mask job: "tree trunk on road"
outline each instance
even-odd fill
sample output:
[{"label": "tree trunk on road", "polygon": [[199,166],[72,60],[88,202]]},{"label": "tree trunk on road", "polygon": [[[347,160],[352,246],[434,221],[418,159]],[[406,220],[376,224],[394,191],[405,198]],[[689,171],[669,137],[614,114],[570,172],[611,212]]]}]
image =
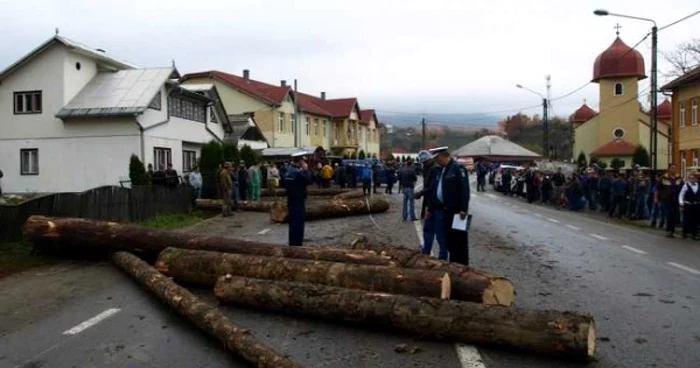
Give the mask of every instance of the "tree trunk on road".
[{"label": "tree trunk on road", "polygon": [[410,249],[381,244],[371,244],[366,237],[362,236],[351,243],[350,248],[357,250],[372,250],[395,259],[400,267],[431,270],[447,272],[453,281],[453,298],[460,300],[472,300],[479,295],[462,295],[481,288],[485,290],[481,295],[484,299],[483,304],[498,304],[508,306],[513,304],[515,293],[513,284],[505,277],[494,275],[482,270],[477,270],[461,264],[439,260]]},{"label": "tree trunk on road", "polygon": [[[156,269],[168,276],[174,278],[177,282],[212,287],[218,277],[228,274],[260,279],[303,282],[389,293],[438,298],[449,298],[451,286],[450,278],[445,272],[332,262],[257,256],[171,248],[167,248],[160,254],[156,263]],[[481,302],[482,297],[471,301]]]},{"label": "tree trunk on road", "polygon": [[285,282],[254,279],[228,275],[220,277],[215,286],[215,295],[223,303],[313,317],[318,317],[332,321],[343,321],[362,324],[372,327],[381,326],[415,334],[420,337],[447,339],[471,344],[498,345],[544,355],[553,355],[582,360],[591,359],[595,352],[595,326],[593,317],[583,314],[547,310],[533,311],[455,301],[368,292],[352,289],[331,287],[314,284]]},{"label": "tree trunk on road", "polygon": [[[360,199],[334,200],[330,200],[324,203],[307,203],[305,220],[309,221],[323,219],[362,215],[366,215],[372,213],[379,213],[387,211],[389,207],[388,201],[376,197],[370,200]],[[279,223],[284,223],[288,222],[288,211],[286,203],[277,202],[273,206],[270,212],[272,221]],[[369,209],[367,204],[369,201]]]},{"label": "tree trunk on road", "polygon": [[351,191],[350,191],[338,194],[332,197],[333,200],[339,200],[352,199],[362,198],[366,197],[362,190],[353,190]]},{"label": "tree trunk on road", "polygon": [[[274,202],[268,201],[262,201],[258,202],[252,201],[239,201],[241,210],[245,211],[258,212],[269,212],[272,207]],[[199,209],[206,210],[221,211],[221,201],[213,199],[196,199],[196,207]]]},{"label": "tree trunk on road", "polygon": [[113,262],[120,268],[134,278],[144,287],[166,304],[188,319],[210,335],[221,341],[228,350],[241,356],[255,366],[275,368],[280,367],[301,367],[284,356],[257,340],[249,331],[238,326],[228,319],[217,309],[201,301],[195,296],[163,275],[139,258],[127,252],[118,252],[112,255]]},{"label": "tree trunk on road", "polygon": [[[308,188],[306,193],[310,196],[326,196],[330,197],[346,192],[350,191],[352,189],[336,188],[326,188],[322,189],[312,188]],[[266,188],[261,190],[261,196],[264,197],[272,197],[270,196],[285,197],[286,195],[286,190],[282,188],[270,189],[271,188]]]}]

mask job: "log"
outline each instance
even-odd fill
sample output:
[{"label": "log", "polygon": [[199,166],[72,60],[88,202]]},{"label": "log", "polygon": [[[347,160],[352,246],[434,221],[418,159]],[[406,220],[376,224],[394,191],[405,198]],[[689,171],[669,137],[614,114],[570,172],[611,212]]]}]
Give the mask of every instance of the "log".
[{"label": "log", "polygon": [[338,194],[332,197],[332,199],[337,200],[351,199],[364,198],[365,196],[364,192],[361,190],[353,190],[351,191],[350,191]]},{"label": "log", "polygon": [[[457,291],[457,296],[453,295],[454,299],[469,300],[482,296],[484,304],[495,304],[510,306],[514,302],[515,292],[514,285],[506,278],[460,264],[436,259],[417,251],[383,244],[371,243],[364,235],[350,243],[350,248],[357,250],[372,250],[396,260],[397,264],[401,267],[430,270],[435,270],[448,273],[453,281],[453,290]],[[460,294],[482,290],[481,294],[469,296]]]},{"label": "log", "polygon": [[[213,287],[218,277],[230,274],[259,279],[304,282],[371,291],[438,298],[449,298],[451,293],[451,284],[449,276],[445,272],[401,268],[321,261],[269,257],[172,248],[166,248],[159,256],[155,264],[156,269],[165,275],[171,277],[179,283]],[[472,301],[481,302],[481,298]]]},{"label": "log", "polygon": [[222,303],[324,319],[332,321],[343,321],[355,324],[363,324],[371,327],[380,326],[415,334],[419,337],[446,339],[470,344],[502,346],[548,356],[557,356],[589,361],[595,354],[595,324],[592,316],[585,314],[547,310],[537,311],[486,305],[456,301],[369,292],[353,289],[331,287],[322,285],[254,279],[227,275],[218,279],[214,291],[216,296]]},{"label": "log", "polygon": [[247,330],[238,326],[227,318],[216,308],[202,301],[185,289],[166,277],[142,260],[127,252],[117,252],[112,255],[112,260],[118,267],[131,276],[145,288],[166,304],[210,335],[221,341],[226,349],[239,355],[255,366],[260,367],[302,367],[276,351],[260,342]]},{"label": "log", "polygon": [[[448,273],[452,281],[451,297],[460,300],[473,300],[488,304],[512,305],[514,298],[514,287],[508,279],[459,265],[435,260],[408,249],[388,248],[381,251],[332,248],[295,247],[221,237],[205,236],[144,228],[137,226],[96,220],[69,218],[53,218],[41,216],[31,216],[26,222],[23,228],[25,239],[34,243],[37,247],[82,253],[96,253],[102,256],[113,250],[127,250],[154,258],[167,247],[203,250],[274,257],[290,258],[420,269],[430,269]],[[354,246],[370,245],[361,239],[354,242]]]},{"label": "log", "polygon": [[[384,212],[388,210],[390,204],[386,200],[379,198],[373,198],[371,199],[330,200],[323,203],[307,203],[305,219],[309,221],[350,216],[364,215]],[[288,222],[288,211],[286,203],[278,202],[273,205],[270,212],[271,220],[278,223],[284,223]]]},{"label": "log", "polygon": [[[316,188],[307,188],[307,195],[312,196],[320,196],[331,197],[352,190],[348,188],[324,188],[320,189]],[[286,197],[286,190],[282,188],[278,188],[274,189],[267,188],[261,190],[261,197],[270,197],[274,196],[281,197]]]},{"label": "log", "polygon": [[[269,212],[271,209],[274,202],[266,201],[239,201],[241,210],[245,211],[258,212]],[[196,199],[196,208],[204,210],[221,211],[221,201],[214,199]]]}]

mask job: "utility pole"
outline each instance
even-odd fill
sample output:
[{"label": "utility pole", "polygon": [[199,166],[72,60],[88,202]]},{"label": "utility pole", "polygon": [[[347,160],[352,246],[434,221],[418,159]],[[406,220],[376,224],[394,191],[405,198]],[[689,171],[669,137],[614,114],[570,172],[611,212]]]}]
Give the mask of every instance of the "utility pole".
[{"label": "utility pole", "polygon": [[549,158],[549,150],[550,152],[548,133],[548,102],[547,98],[543,98],[543,158]]},{"label": "utility pole", "polygon": [[299,118],[298,115],[298,104],[297,83],[297,79],[294,79],[294,118],[292,122],[293,126],[294,138],[294,143],[295,147],[299,147],[298,136],[299,138],[299,132],[298,125],[297,123]]},{"label": "utility pole", "polygon": [[423,118],[421,123],[422,129],[421,148],[421,149],[425,150],[426,148],[426,123],[425,118]]},{"label": "utility pole", "polygon": [[655,23],[652,29],[652,50],[651,73],[651,124],[650,147],[650,167],[653,173],[657,170],[657,156],[658,132],[657,109],[657,32],[657,27]]}]

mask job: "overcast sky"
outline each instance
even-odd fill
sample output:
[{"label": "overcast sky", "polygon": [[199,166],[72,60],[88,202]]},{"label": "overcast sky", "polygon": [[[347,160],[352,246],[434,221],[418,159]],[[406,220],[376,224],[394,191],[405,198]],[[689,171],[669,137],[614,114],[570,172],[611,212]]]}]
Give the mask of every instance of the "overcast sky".
[{"label": "overcast sky", "polygon": [[[326,90],[330,98],[358,96],[362,108],[402,112],[452,112],[471,113],[515,110],[540,103],[537,96],[515,88],[516,82],[545,93],[545,75],[552,75],[552,97],[560,96],[583,85],[591,79],[593,61],[615,38],[614,24],[622,24],[621,38],[632,47],[651,29],[647,23],[618,18],[593,16],[592,11],[597,8],[655,19],[661,27],[699,9],[698,0],[653,1],[649,0],[539,1],[505,0],[476,1],[460,0],[354,0],[254,1],[250,0],[144,1],[35,0],[31,1],[0,0],[0,34],[5,35],[0,50],[0,70],[53,35],[55,26],[60,29],[60,34],[144,67],[168,66],[173,58],[181,73],[216,69],[240,75],[243,69],[250,69],[252,78],[275,84],[281,79],[298,79],[300,90],[314,95]],[[699,36],[700,15],[659,33],[660,51],[671,51],[679,43]],[[570,97],[554,102],[555,115],[568,115],[586,99],[597,108],[597,85],[592,84]],[[649,39],[637,48],[646,57],[649,70],[650,43]],[[667,67],[660,56],[660,68]]]}]

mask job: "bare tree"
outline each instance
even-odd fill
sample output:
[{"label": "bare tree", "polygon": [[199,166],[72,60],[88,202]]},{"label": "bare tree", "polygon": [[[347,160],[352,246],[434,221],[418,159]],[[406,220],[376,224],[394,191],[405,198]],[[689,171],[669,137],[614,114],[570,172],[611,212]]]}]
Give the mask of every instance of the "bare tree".
[{"label": "bare tree", "polygon": [[697,38],[690,41],[679,44],[675,51],[668,53],[663,53],[664,58],[671,64],[673,69],[664,74],[669,77],[676,77],[685,74],[700,64],[700,39]]}]

